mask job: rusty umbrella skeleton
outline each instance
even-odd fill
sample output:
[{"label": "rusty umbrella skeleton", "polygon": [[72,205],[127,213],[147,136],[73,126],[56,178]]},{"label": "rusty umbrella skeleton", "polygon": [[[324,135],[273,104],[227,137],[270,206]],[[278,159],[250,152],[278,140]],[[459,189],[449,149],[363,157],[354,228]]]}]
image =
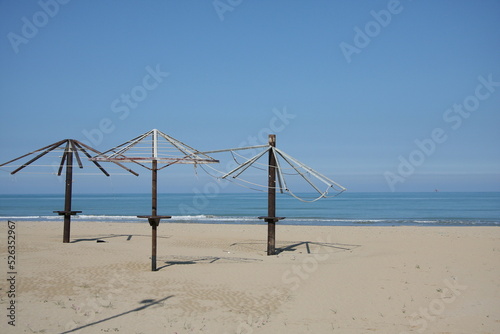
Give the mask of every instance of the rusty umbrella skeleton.
[{"label": "rusty umbrella skeleton", "polygon": [[[286,217],[276,217],[276,189],[281,193],[286,193],[301,201],[308,202],[313,202],[323,198],[338,196],[347,189],[322,174],[287,154],[276,147],[276,135],[270,133],[268,144],[262,145],[203,152],[207,154],[225,153],[230,152],[237,166],[228,172],[223,172],[211,167],[211,169],[215,174],[204,169],[208,174],[216,178],[231,181],[241,186],[255,190],[267,191],[268,195],[268,211],[267,216],[260,216],[259,219],[263,219],[268,225],[267,255],[272,255],[276,254],[275,242],[275,235],[276,223]],[[292,191],[287,179],[294,176],[310,187],[319,195],[311,199],[306,198]],[[251,167],[268,171],[268,180],[267,184],[260,184],[249,180],[243,179],[241,175]],[[254,156],[249,157],[236,153],[243,150],[258,150],[263,149]],[[268,152],[268,163],[265,164],[257,162]],[[330,192],[336,192],[333,196],[329,195]],[[236,159],[245,160],[241,162]]]},{"label": "rusty umbrella skeleton", "polygon": [[[91,158],[90,152],[96,154],[102,153],[83,143],[73,139],[65,139],[46,146],[32,152],[30,152],[0,165],[0,167],[16,167],[10,174],[14,175],[51,152],[62,151],[62,156],[60,156],[60,163],[58,167],[56,175],[61,176],[64,166],[66,167],[65,174],[65,201],[64,210],[56,211],[52,211],[64,217],[63,243],[70,243],[71,216],[83,212],[72,210],[72,193],[73,177],[74,157],[76,160],[79,168],[82,169],[83,165],[79,152],[83,153],[87,158]],[[94,161],[92,162],[105,176],[111,176],[98,162]],[[10,165],[13,163],[33,155],[35,155],[33,158],[19,165]],[[139,174],[117,162],[115,162],[116,165],[137,176]],[[36,165],[40,167],[44,165]]]},{"label": "rusty umbrella skeleton", "polygon": [[152,242],[151,271],[157,271],[157,229],[161,219],[168,219],[172,216],[166,216],[158,215],[157,210],[157,175],[158,171],[174,164],[194,164],[192,165],[215,163],[220,162],[211,157],[156,129],[154,129],[124,143],[91,158],[92,161],[111,162],[131,162],[152,171],[152,206],[151,215],[139,215],[138,218],[147,218],[152,230]]},{"label": "rusty umbrella skeleton", "polygon": [[[226,173],[211,167],[209,168],[223,176],[215,176],[202,167],[210,175],[217,178],[232,181],[241,181],[255,187],[256,184],[242,179],[241,174],[251,167],[256,167],[259,159],[268,153],[268,164],[260,164],[268,169],[268,180],[267,185],[260,186],[268,191],[268,209],[267,216],[257,217],[268,223],[267,255],[276,255],[275,240],[275,227],[277,222],[286,217],[276,217],[276,189],[283,193],[287,193],[299,200],[309,202],[328,197],[329,191],[336,191],[335,197],[347,189],[342,186],[290,156],[276,147],[276,135],[270,134],[268,145],[262,145],[201,152],[166,134],[156,129],[154,129],[121,144],[90,159],[94,161],[109,162],[132,162],[152,171],[152,206],[151,215],[141,215],[137,218],[147,218],[152,230],[151,271],[157,271],[157,228],[161,220],[171,218],[171,216],[162,216],[157,213],[157,172],[162,169],[175,164],[183,164],[206,165],[220,162],[207,154],[230,152],[237,164],[237,167]],[[320,195],[312,200],[305,199],[292,192],[286,180],[292,175],[297,175]],[[246,158],[234,152],[244,150],[254,150],[257,149],[264,149],[251,158]],[[236,161],[235,155],[247,160],[241,164]],[[321,184],[327,188],[323,190],[319,189]],[[287,169],[283,166],[287,164]],[[314,180],[319,181],[319,185]]]},{"label": "rusty umbrella skeleton", "polygon": [[[306,202],[312,202],[323,198],[330,197],[329,192],[335,192],[335,197],[347,189],[292,157],[276,147],[276,135],[270,134],[268,145],[261,145],[201,152],[158,130],[154,129],[104,152],[100,152],[74,139],[65,139],[34,151],[0,165],[0,167],[15,167],[11,174],[17,173],[52,151],[63,150],[57,170],[57,175],[60,176],[65,165],[66,167],[66,178],[65,205],[64,210],[54,212],[64,216],[64,223],[63,242],[67,243],[70,239],[70,230],[71,216],[82,212],[72,210],[71,204],[73,175],[73,160],[76,159],[79,169],[84,168],[79,152],[83,153],[105,176],[110,175],[98,162],[111,162],[130,173],[138,176],[136,172],[126,167],[121,163],[134,163],[151,171],[151,215],[139,215],[138,218],[146,218],[152,229],[151,270],[157,271],[157,228],[161,220],[171,218],[171,216],[158,215],[157,198],[157,175],[158,171],[174,164],[187,164],[198,165],[210,175],[218,179],[227,180],[248,188],[256,190],[267,191],[268,197],[267,205],[268,209],[267,216],[260,216],[268,225],[267,255],[276,255],[275,240],[276,223],[286,217],[276,217],[276,191],[288,194],[299,200]],[[237,166],[226,173],[209,165],[220,161],[207,154],[218,154],[229,153]],[[292,191],[295,184],[289,181],[292,177],[296,177],[314,190],[318,195],[314,198],[308,199]],[[242,174],[251,168],[268,171],[266,184],[242,178]],[[19,165],[8,165],[34,154],[32,159]],[[269,158],[267,164],[258,162],[267,153]],[[243,151],[249,153],[250,157],[239,153]],[[254,150],[262,150],[254,155]],[[93,158],[88,152],[96,154]]]}]

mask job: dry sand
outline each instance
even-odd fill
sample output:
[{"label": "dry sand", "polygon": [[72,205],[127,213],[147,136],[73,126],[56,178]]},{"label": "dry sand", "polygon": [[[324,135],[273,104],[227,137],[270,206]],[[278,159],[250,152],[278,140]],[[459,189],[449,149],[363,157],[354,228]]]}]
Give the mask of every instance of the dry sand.
[{"label": "dry sand", "polygon": [[283,249],[278,256],[266,256],[266,241],[267,229],[265,225],[217,225],[161,223],[158,229],[158,272],[150,272],[151,229],[147,223],[140,224],[72,222],[71,244],[62,244],[62,222],[16,222],[15,327],[8,325],[9,288],[7,260],[7,221],[0,226],[2,261],[0,265],[3,274],[0,286],[1,333],[408,333],[500,333],[500,229],[492,227],[327,227],[277,226],[277,247]]}]

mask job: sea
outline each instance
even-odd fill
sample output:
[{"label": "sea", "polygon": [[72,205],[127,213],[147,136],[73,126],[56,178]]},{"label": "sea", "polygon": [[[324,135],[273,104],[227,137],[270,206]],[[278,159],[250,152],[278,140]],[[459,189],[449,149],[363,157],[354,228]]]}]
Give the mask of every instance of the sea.
[{"label": "sea", "polygon": [[[304,202],[286,194],[276,194],[276,216],[287,217],[278,224],[289,225],[333,226],[479,226],[500,226],[500,192],[463,192],[367,193],[345,192],[336,197],[320,199],[314,202]],[[171,220],[162,220],[162,223],[235,224],[265,224],[258,216],[267,216],[267,193],[254,192],[248,193],[190,194],[158,194],[158,214],[172,216]],[[75,221],[122,222],[145,223],[148,221],[135,216],[151,214],[151,194],[73,194],[72,209],[83,212],[71,218]],[[62,221],[62,217],[52,211],[64,210],[64,194],[24,194],[22,195],[0,195],[0,220],[23,221]],[[305,199],[314,198],[314,194],[302,193],[297,196]]]}]

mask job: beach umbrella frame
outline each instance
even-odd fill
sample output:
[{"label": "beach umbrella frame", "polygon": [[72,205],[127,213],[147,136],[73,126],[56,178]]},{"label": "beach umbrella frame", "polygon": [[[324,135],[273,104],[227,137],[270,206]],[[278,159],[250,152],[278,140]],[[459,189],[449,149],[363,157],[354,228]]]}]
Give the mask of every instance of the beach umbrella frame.
[{"label": "beach umbrella frame", "polygon": [[[171,216],[157,214],[157,191],[158,187],[157,182],[158,177],[157,175],[158,171],[174,164],[199,164],[218,163],[219,161],[156,129],[153,129],[122,144],[108,150],[91,158],[92,161],[111,162],[131,162],[139,165],[147,169],[151,170],[151,215],[139,215],[136,217],[147,219],[152,229],[151,267],[151,271],[157,271],[157,228],[162,219],[170,219]],[[178,154],[180,151],[181,156],[166,156],[162,153],[160,139],[167,143]],[[152,137],[149,154],[134,152],[138,147],[146,142],[148,137]],[[147,167],[146,163],[151,163],[151,167]],[[157,166],[159,163],[164,164],[162,167]]]},{"label": "beach umbrella frame", "polygon": [[[97,154],[102,153],[75,139],[64,139],[18,157],[0,165],[0,167],[4,166],[22,159],[30,155],[38,153],[35,157],[24,163],[9,174],[13,175],[17,173],[34,162],[51,152],[64,146],[64,150],[61,159],[57,173],[58,176],[61,176],[64,166],[66,167],[65,172],[65,199],[64,210],[52,211],[64,217],[63,238],[63,243],[70,243],[71,216],[83,212],[72,210],[72,193],[73,175],[74,157],[76,160],[79,168],[82,169],[83,165],[79,153],[80,151],[88,158],[92,158],[88,151]],[[93,161],[93,164],[105,175],[109,177],[110,175],[97,161]],[[137,173],[118,162],[114,163],[138,177]]]},{"label": "beach umbrella frame", "polygon": [[[214,170],[223,174],[220,179],[232,180],[239,179],[240,175],[267,153],[268,153],[268,181],[266,186],[268,195],[268,212],[267,216],[259,216],[258,218],[264,220],[268,225],[267,255],[276,255],[275,241],[276,229],[276,223],[281,220],[285,219],[285,217],[276,217],[276,189],[279,189],[281,193],[286,192],[295,198],[302,201],[307,202],[292,192],[287,185],[283,172],[277,157],[279,156],[301,177],[317,192],[321,195],[313,201],[327,197],[328,190],[332,188],[337,190],[338,194],[347,190],[344,187],[282,151],[276,148],[276,134],[268,134],[268,145],[262,145],[246,147],[242,147],[203,152],[210,154],[260,148],[264,148],[264,150],[257,154],[235,168],[228,172],[223,173],[215,169]],[[327,189],[322,191],[302,172],[298,169],[302,169],[307,173],[321,182],[327,185]],[[207,172],[211,177],[213,175]]]}]

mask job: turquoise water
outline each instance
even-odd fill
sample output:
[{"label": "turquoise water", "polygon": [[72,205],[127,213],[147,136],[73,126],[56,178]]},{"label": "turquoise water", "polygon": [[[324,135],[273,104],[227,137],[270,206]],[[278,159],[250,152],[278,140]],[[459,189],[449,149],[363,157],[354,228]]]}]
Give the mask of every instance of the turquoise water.
[{"label": "turquoise water", "polygon": [[[395,225],[477,225],[500,226],[500,193],[493,192],[477,193],[451,193],[443,192],[421,193],[350,193],[346,192],[335,198],[322,199],[313,203],[303,203],[290,196],[278,194],[277,199],[277,216],[288,217],[279,224],[300,225],[374,225],[378,226]],[[170,220],[161,222],[209,223],[218,224],[258,224],[262,223],[257,217],[267,215],[267,193],[233,193],[231,194],[159,194],[158,205],[158,214],[174,216]],[[73,194],[72,210],[84,211],[72,219],[79,220],[130,222],[146,222],[135,217],[138,215],[146,215],[151,213],[151,203],[150,194],[87,194],[83,195]],[[63,220],[53,211],[64,209],[64,194],[59,195],[0,195],[0,220]]]}]

